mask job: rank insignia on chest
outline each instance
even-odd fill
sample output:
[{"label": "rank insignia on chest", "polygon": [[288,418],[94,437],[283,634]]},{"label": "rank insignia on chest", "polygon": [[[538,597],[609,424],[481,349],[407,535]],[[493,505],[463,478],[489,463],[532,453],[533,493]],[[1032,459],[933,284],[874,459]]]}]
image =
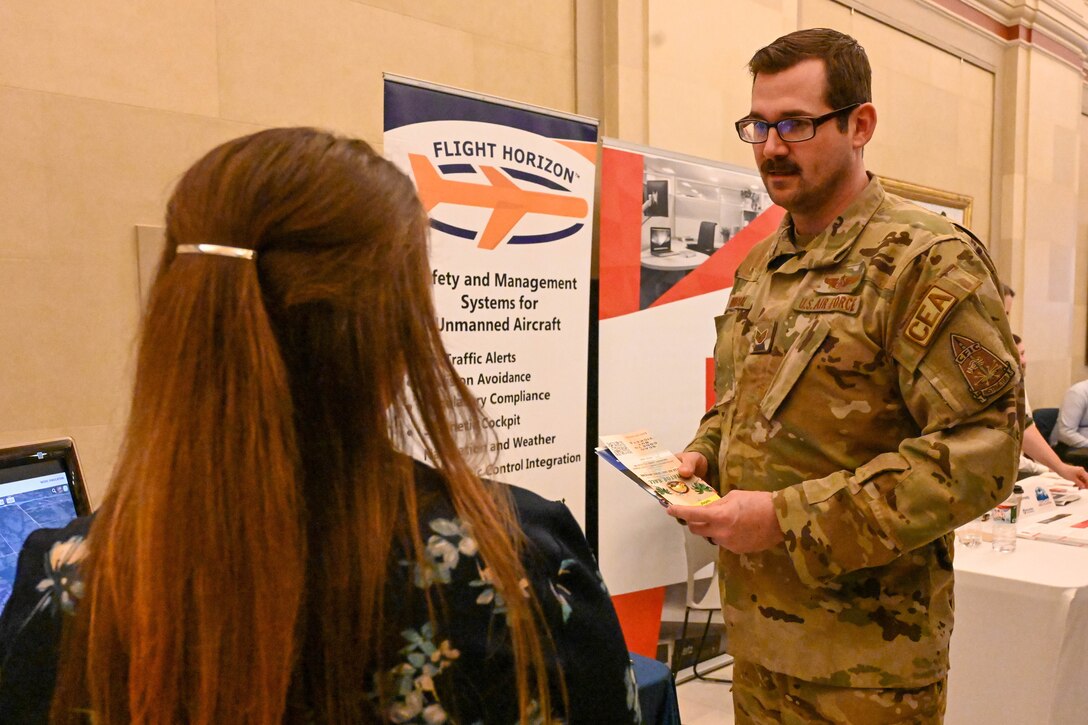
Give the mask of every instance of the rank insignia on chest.
[{"label": "rank insignia on chest", "polygon": [[755,326],[750,335],[751,344],[750,349],[750,354],[765,354],[771,351],[774,336],[775,324],[776,323],[772,322],[765,325],[759,325]]},{"label": "rank insignia on chest", "polygon": [[817,294],[844,294],[852,292],[860,285],[864,277],[865,263],[858,263],[846,267],[836,273],[825,275],[813,291]]},{"label": "rank insignia on chest", "polygon": [[1013,369],[1011,364],[1000,359],[995,354],[975,340],[953,333],[950,337],[953,356],[956,364],[966,381],[973,397],[980,402],[985,402],[1002,389],[1013,377]]}]

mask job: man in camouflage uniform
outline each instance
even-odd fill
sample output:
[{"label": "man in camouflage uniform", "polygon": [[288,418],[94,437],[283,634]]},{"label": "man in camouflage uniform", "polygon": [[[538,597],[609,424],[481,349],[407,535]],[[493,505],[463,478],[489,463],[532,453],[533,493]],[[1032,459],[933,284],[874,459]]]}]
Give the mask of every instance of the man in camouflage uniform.
[{"label": "man in camouflage uniform", "polygon": [[1015,481],[1022,425],[1018,359],[992,264],[978,241],[946,219],[887,193],[864,168],[863,149],[875,130],[868,59],[856,40],[821,28],[789,34],[755,54],[749,66],[754,78],[750,115],[736,124],[742,139],[753,144],[757,163],[771,198],[789,212],[776,233],[756,246],[740,267],[725,312],[716,319],[716,405],[704,416],[697,435],[681,457],[681,472],[701,474],[721,489],[723,500],[704,507],[670,507],[669,512],[721,547],[722,599],[731,652],[736,658],[733,692],[736,722],[940,723],[943,717],[953,606],[953,530],[1007,498]]}]

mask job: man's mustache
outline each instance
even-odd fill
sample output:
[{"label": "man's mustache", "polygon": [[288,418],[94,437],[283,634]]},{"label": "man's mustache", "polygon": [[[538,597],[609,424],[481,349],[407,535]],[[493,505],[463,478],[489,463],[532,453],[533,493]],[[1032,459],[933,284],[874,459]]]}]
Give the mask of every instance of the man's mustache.
[{"label": "man's mustache", "polygon": [[801,170],[799,166],[791,161],[787,160],[766,160],[760,167],[761,174],[799,174]]}]

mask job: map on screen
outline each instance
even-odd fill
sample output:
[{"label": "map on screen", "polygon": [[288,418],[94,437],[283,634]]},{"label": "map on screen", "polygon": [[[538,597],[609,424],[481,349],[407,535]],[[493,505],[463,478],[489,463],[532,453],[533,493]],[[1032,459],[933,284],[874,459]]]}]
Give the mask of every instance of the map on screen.
[{"label": "map on screen", "polygon": [[15,577],[19,553],[27,536],[36,529],[63,527],[79,514],[86,513],[82,486],[73,450],[68,442],[70,451],[51,449],[45,446],[36,451],[20,450],[10,455],[0,455],[0,610],[10,597]]}]

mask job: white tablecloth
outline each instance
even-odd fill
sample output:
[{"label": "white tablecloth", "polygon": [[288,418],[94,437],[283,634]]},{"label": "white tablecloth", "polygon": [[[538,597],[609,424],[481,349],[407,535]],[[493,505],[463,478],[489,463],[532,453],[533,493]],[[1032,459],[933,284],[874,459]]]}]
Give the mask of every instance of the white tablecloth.
[{"label": "white tablecloth", "polygon": [[[1020,539],[1015,553],[996,554],[987,540],[972,550],[957,543],[955,554],[955,622],[951,644],[951,662],[946,723],[950,725],[1027,725],[1088,723],[1088,548]],[[1045,515],[1067,512],[1088,520],[1088,492],[1082,492],[1080,501],[1062,508],[1049,507]]]}]

